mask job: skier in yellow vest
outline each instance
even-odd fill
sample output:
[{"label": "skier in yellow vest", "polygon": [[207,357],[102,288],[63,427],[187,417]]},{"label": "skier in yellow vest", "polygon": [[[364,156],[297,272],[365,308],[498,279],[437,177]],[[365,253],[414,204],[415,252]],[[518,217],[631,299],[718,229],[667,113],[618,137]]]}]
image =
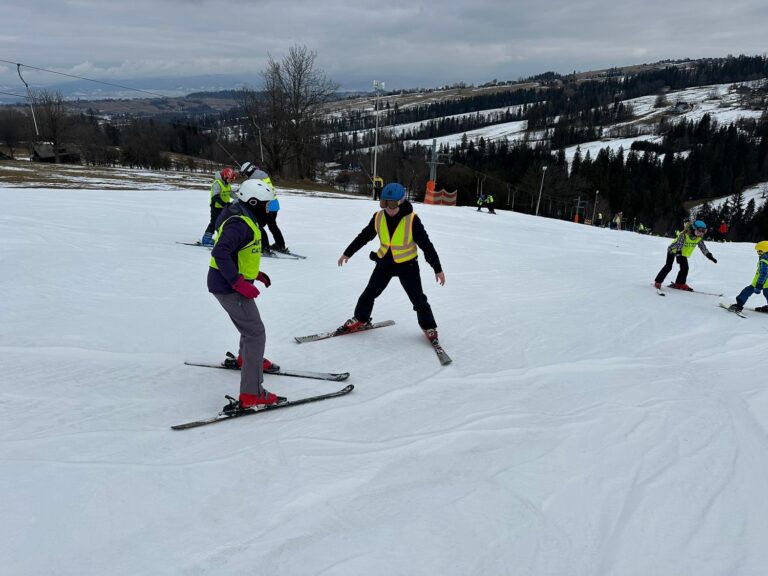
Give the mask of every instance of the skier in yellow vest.
[{"label": "skier in yellow vest", "polygon": [[215,229],[215,224],[223,208],[231,202],[231,192],[232,184],[236,177],[234,170],[228,167],[214,174],[214,181],[211,186],[210,193],[211,197],[210,202],[210,220],[201,241],[201,245],[211,247],[214,245],[213,236]]},{"label": "skier in yellow vest", "polygon": [[689,268],[688,260],[697,246],[707,258],[717,264],[717,259],[709,252],[704,242],[703,238],[707,230],[706,224],[702,220],[697,220],[689,226],[684,226],[684,230],[678,234],[674,242],[668,246],[666,262],[655,278],[654,284],[656,289],[660,289],[662,283],[673,266],[673,261],[677,261],[680,267],[676,280],[669,287],[687,291],[694,291],[686,283]]},{"label": "skier in yellow vest", "polygon": [[338,261],[339,266],[347,263],[352,256],[367,243],[378,236],[380,243],[379,251],[370,253],[370,259],[376,263],[368,284],[358,300],[354,314],[339,330],[349,332],[359,330],[369,323],[375,299],[382,293],[393,277],[397,277],[413,305],[420,326],[429,340],[433,342],[437,341],[437,327],[432,311],[422,287],[417,257],[418,253],[417,247],[422,249],[426,261],[434,269],[436,281],[444,286],[445,278],[439,258],[419,218],[413,211],[413,207],[405,198],[405,189],[399,183],[390,183],[383,188],[380,198],[380,210],[375,213],[368,224],[346,249]]},{"label": "skier in yellow vest", "polygon": [[267,205],[274,195],[272,187],[260,180],[248,180],[238,190],[238,202],[232,204],[220,215],[216,241],[211,253],[207,282],[208,289],[225,310],[240,334],[239,363],[241,374],[239,399],[224,408],[224,412],[233,412],[241,409],[284,402],[285,398],[265,390],[263,386],[264,356],[266,333],[255,300],[261,292],[253,283],[259,280],[266,288],[272,284],[269,276],[260,270],[261,252],[261,235],[256,216],[266,213]]}]

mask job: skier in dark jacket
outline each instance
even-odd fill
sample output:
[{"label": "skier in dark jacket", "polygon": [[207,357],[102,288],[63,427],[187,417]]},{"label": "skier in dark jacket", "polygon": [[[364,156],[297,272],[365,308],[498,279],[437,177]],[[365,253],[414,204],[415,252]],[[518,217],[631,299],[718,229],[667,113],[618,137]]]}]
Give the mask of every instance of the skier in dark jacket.
[{"label": "skier in dark jacket", "polygon": [[225,407],[225,412],[261,405],[266,405],[284,402],[284,398],[263,389],[264,352],[266,339],[265,328],[254,300],[261,294],[253,284],[256,279],[268,288],[272,280],[260,269],[261,249],[261,235],[255,214],[266,211],[267,205],[273,197],[272,187],[258,180],[250,180],[242,184],[238,193],[239,201],[223,210],[217,222],[217,235],[209,266],[207,282],[208,288],[228,314],[241,336],[238,360],[241,370],[240,393],[239,400]]},{"label": "skier in dark jacket", "polygon": [[379,251],[370,253],[370,257],[376,264],[368,283],[357,303],[354,314],[339,330],[349,332],[364,328],[370,321],[375,299],[382,293],[393,277],[397,276],[417,314],[418,323],[430,341],[437,342],[437,326],[430,306],[422,288],[417,257],[418,253],[417,247],[422,249],[426,261],[433,268],[437,282],[444,286],[445,278],[439,258],[419,218],[413,211],[413,207],[405,198],[405,190],[401,184],[391,183],[383,188],[380,199],[380,210],[375,213],[368,224],[346,249],[338,261],[339,267],[348,262],[351,257],[367,243],[378,237],[380,241]]}]

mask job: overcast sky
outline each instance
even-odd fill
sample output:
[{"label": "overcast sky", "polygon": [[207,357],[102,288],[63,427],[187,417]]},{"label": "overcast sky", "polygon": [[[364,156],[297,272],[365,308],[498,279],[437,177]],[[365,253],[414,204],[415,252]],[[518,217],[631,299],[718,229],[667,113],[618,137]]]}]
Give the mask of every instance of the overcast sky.
[{"label": "overcast sky", "polygon": [[[4,0],[0,8],[0,59],[82,76],[117,81],[139,77],[235,74],[242,77],[241,85],[256,86],[269,53],[279,60],[293,43],[316,50],[318,66],[344,88],[368,88],[374,78],[387,82],[387,88],[430,87],[453,82],[482,83],[493,79],[510,80],[550,70],[563,73],[668,59],[764,54],[768,42],[768,2],[764,0],[636,0],[631,2],[598,0],[388,0],[54,0]],[[0,89],[24,91],[13,65],[0,63]],[[22,69],[26,79],[37,86],[60,82],[65,78]]]}]

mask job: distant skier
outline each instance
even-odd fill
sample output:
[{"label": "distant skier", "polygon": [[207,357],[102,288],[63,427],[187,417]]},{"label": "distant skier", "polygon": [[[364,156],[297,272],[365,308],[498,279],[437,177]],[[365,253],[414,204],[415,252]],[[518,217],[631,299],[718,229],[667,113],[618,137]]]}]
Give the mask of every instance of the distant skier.
[{"label": "distant skier", "polygon": [[662,283],[673,267],[673,263],[676,259],[680,267],[677,277],[672,287],[688,291],[694,291],[686,283],[689,268],[688,260],[697,246],[708,259],[717,264],[717,261],[707,248],[703,240],[707,230],[706,224],[700,220],[696,220],[689,227],[686,223],[682,232],[678,233],[674,242],[668,246],[666,262],[655,278],[654,285],[659,290]]},{"label": "distant skier", "polygon": [[405,189],[399,183],[390,183],[383,188],[380,201],[381,210],[375,213],[368,224],[346,249],[338,261],[338,266],[345,264],[361,248],[377,236],[381,244],[377,252],[371,252],[370,257],[376,264],[367,286],[359,298],[353,316],[338,330],[351,332],[364,328],[369,322],[375,299],[382,293],[393,277],[397,277],[413,305],[420,326],[429,340],[437,342],[437,325],[430,306],[422,288],[417,257],[418,253],[417,247],[422,249],[427,262],[434,269],[436,281],[445,285],[445,276],[438,256],[419,217],[413,212],[413,206],[405,198]]},{"label": "distant skier", "polygon": [[[736,298],[736,303],[728,307],[731,311],[741,312],[750,296],[762,292],[768,302],[768,241],[761,241],[754,246],[758,256],[757,270],[751,284],[744,288]],[[754,310],[761,312],[768,312],[768,305],[758,307]]]},{"label": "distant skier", "polygon": [[257,214],[266,212],[267,205],[274,195],[272,187],[259,180],[248,180],[241,185],[237,196],[239,201],[230,205],[220,216],[216,240],[211,255],[207,281],[208,289],[221,304],[240,333],[239,363],[241,368],[240,393],[238,402],[224,407],[225,411],[284,402],[284,398],[267,391],[263,387],[264,353],[266,337],[265,328],[254,300],[261,292],[252,284],[255,279],[270,287],[270,278],[260,270],[261,248],[261,235],[257,222]]},{"label": "distant skier", "polygon": [[494,207],[494,199],[492,194],[484,195],[486,194],[481,193],[480,197],[479,197],[477,202],[478,206],[477,211],[481,211],[481,207],[485,206],[491,214],[495,214]]},{"label": "distant skier", "polygon": [[[276,192],[273,198],[270,202],[267,211],[261,218],[259,224],[262,234],[263,244],[262,249],[265,254],[269,254],[274,250],[285,253],[290,253],[286,246],[283,235],[276,222],[277,217],[277,213],[280,209],[279,203]],[[271,180],[268,174],[250,162],[245,162],[240,169],[241,174],[250,180],[260,180],[266,183],[275,190]],[[267,227],[274,237],[275,242],[270,245],[269,238],[266,232]]]},{"label": "distant skier", "polygon": [[719,241],[724,242],[725,242],[728,231],[728,227],[725,221],[721,221],[721,222],[718,228],[718,237]]},{"label": "distant skier", "polygon": [[214,173],[214,180],[210,189],[210,220],[201,241],[202,245],[211,247],[214,245],[213,236],[215,229],[215,224],[223,208],[231,202],[231,188],[236,176],[234,170],[228,167]]}]

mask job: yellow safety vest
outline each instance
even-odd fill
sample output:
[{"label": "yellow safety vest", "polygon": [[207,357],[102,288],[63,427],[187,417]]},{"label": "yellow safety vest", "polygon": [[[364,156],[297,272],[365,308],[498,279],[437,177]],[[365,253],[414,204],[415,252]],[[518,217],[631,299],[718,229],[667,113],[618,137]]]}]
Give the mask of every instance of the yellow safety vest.
[{"label": "yellow safety vest", "polygon": [[681,255],[685,257],[690,257],[697,245],[701,242],[702,238],[697,236],[692,237],[685,231],[685,240],[681,250]]},{"label": "yellow safety vest", "polygon": [[376,213],[374,222],[376,231],[380,240],[380,247],[377,254],[381,260],[391,248],[393,258],[396,264],[403,263],[416,258],[418,254],[416,245],[413,239],[412,225],[415,213],[408,214],[400,220],[393,234],[390,236],[386,221],[384,209]]},{"label": "yellow safety vest", "polygon": [[[756,273],[751,284],[754,287],[756,287],[759,276],[760,268],[761,263],[766,262],[764,263],[768,264],[768,255],[763,255],[758,262],[757,267]],[[764,288],[768,287],[768,280],[767,278],[762,287],[760,288]]]},{"label": "yellow safety vest", "polygon": [[[224,203],[229,203],[231,200],[231,194],[230,196],[232,185],[224,183],[222,179],[216,179],[211,186],[210,192],[212,201],[215,195],[214,190],[214,185],[218,182],[220,189],[220,197]],[[216,201],[215,208],[222,208],[225,206]]]},{"label": "yellow safety vest", "polygon": [[[255,280],[259,273],[259,269],[261,256],[261,233],[259,228],[249,217],[242,215],[235,215],[225,220],[218,229],[215,243],[216,245],[221,237],[223,227],[233,218],[241,218],[251,229],[254,235],[253,240],[242,248],[238,253],[237,257],[239,273],[247,280]],[[212,256],[209,264],[211,268],[218,269],[215,258]]]}]

